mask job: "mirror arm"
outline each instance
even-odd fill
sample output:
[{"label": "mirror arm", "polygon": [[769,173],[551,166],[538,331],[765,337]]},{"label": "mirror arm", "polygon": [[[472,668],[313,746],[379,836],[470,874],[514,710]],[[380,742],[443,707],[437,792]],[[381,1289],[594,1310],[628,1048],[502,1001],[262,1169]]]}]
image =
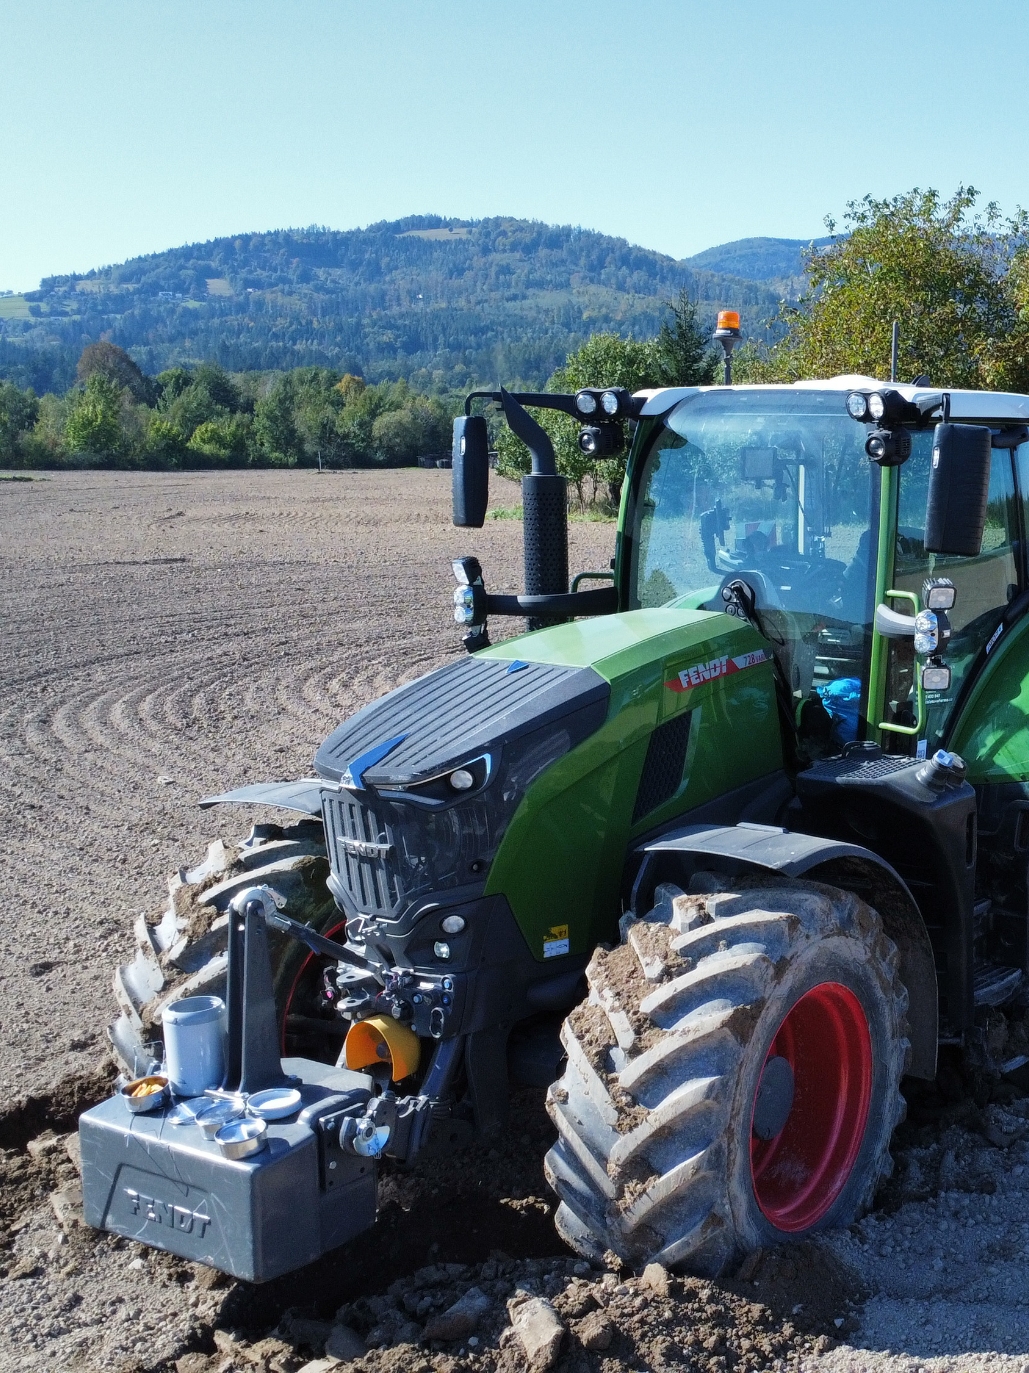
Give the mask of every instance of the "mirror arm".
[{"label": "mirror arm", "polygon": [[882,604],[876,607],[875,616],[875,630],[885,638],[913,638],[915,633],[912,617],[893,610]]}]

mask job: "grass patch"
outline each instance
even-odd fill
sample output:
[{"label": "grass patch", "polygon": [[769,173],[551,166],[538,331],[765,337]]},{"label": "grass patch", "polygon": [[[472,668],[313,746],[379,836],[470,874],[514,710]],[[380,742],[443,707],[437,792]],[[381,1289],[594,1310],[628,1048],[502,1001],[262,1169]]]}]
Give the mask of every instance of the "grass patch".
[{"label": "grass patch", "polygon": [[49,479],[37,477],[25,474],[0,474],[0,482],[29,482],[43,480]]},{"label": "grass patch", "polygon": [[[593,506],[581,511],[575,509],[569,510],[568,517],[570,523],[617,523],[617,514]],[[522,504],[512,507],[497,507],[488,511],[488,518],[494,520],[520,520],[524,518]]]},{"label": "grass patch", "polygon": [[23,295],[14,295],[12,296],[0,296],[0,319],[30,319],[28,305]]}]

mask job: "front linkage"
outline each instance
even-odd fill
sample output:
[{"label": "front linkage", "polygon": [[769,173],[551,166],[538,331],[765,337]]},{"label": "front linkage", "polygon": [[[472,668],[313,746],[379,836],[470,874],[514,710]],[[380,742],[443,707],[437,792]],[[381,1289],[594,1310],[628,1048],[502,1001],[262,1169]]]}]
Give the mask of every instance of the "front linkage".
[{"label": "front linkage", "polygon": [[[224,1077],[218,1087],[197,1098],[148,1114],[133,1114],[120,1093],[85,1114],[80,1121],[86,1222],[213,1266],[248,1281],[263,1281],[307,1263],[373,1224],[376,1214],[376,1159],[384,1154],[408,1160],[426,1145],[459,1059],[459,1039],[440,1041],[418,1094],[397,1096],[390,1086],[396,1076],[408,1076],[411,1032],[392,1019],[366,1018],[349,1057],[362,1062],[362,1071],[332,1067],[303,1058],[280,1058],[268,934],[269,927],[376,981],[379,999],[391,1007],[404,975],[388,970],[282,914],[275,890],[266,886],[244,889],[231,904],[228,930],[227,1031]],[[196,1118],[210,1100],[227,1098],[242,1107],[259,1092],[289,1086],[300,1091],[300,1104],[287,1120],[268,1122],[265,1148],[245,1161],[223,1156],[216,1140],[206,1139]]]}]

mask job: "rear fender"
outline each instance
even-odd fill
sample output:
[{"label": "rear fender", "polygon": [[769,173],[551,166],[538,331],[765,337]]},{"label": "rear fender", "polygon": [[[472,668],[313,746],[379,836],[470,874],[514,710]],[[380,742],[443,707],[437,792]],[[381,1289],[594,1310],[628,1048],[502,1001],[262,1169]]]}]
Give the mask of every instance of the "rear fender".
[{"label": "rear fender", "polygon": [[657,884],[668,880],[686,888],[692,875],[698,870],[715,870],[732,879],[747,871],[764,870],[822,882],[857,894],[879,913],[888,936],[898,948],[900,977],[908,993],[911,1049],[909,1075],[930,1080],[935,1077],[938,1033],[938,992],[934,957],[929,936],[911,892],[897,872],[872,851],[859,846],[762,825],[743,823],[733,826],[690,826],[646,846],[633,890],[632,907],[637,912],[650,909]]}]

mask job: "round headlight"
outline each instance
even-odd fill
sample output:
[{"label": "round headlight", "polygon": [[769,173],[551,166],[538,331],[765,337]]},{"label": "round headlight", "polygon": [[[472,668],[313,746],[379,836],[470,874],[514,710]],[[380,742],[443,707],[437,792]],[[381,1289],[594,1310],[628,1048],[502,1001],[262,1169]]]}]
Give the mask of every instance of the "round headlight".
[{"label": "round headlight", "polygon": [[435,957],[441,960],[448,960],[451,955],[450,945],[444,941],[438,941],[434,943],[433,950]]},{"label": "round headlight", "polygon": [[867,398],[860,392],[850,392],[846,400],[846,408],[850,416],[857,421],[862,421],[866,419],[868,408]]},{"label": "round headlight", "polygon": [[619,398],[613,391],[607,391],[602,394],[601,399],[601,406],[606,414],[613,417],[618,414],[619,408]]},{"label": "round headlight", "polygon": [[454,771],[449,778],[450,785],[455,789],[461,791],[469,789],[474,786],[474,778],[472,773],[466,769],[462,768]]},{"label": "round headlight", "polygon": [[578,438],[578,445],[581,452],[587,456],[595,456],[599,448],[598,431],[596,428],[588,428],[580,431]]},{"label": "round headlight", "polygon": [[915,616],[914,625],[914,646],[916,654],[925,655],[935,653],[939,645],[939,622],[934,612],[928,611],[921,611]]},{"label": "round headlight", "polygon": [[878,393],[872,393],[867,400],[867,406],[868,412],[874,422],[878,422],[883,418],[886,408],[884,399],[882,395]]},{"label": "round headlight", "polygon": [[444,933],[451,935],[460,933],[464,930],[466,922],[460,915],[451,915],[444,918],[441,922],[441,927]]},{"label": "round headlight", "polygon": [[869,458],[876,462],[881,462],[886,455],[887,449],[885,438],[879,434],[873,434],[866,440],[865,451]]},{"label": "round headlight", "polygon": [[453,593],[454,611],[454,619],[457,624],[462,625],[473,623],[475,617],[474,598],[474,591],[472,587],[467,585],[456,588]]},{"label": "round headlight", "polygon": [[588,415],[595,413],[597,406],[597,401],[595,396],[588,392],[584,391],[577,394],[575,400],[576,408],[581,414]]}]

